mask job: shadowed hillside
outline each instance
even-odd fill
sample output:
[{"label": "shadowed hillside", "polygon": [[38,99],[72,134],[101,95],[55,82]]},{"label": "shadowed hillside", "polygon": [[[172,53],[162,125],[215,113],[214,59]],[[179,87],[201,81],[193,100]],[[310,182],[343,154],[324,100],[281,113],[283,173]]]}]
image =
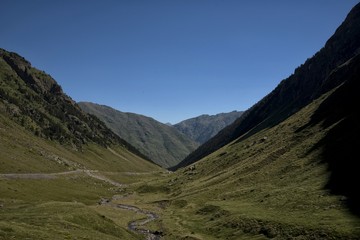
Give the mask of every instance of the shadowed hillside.
[{"label": "shadowed hillside", "polygon": [[94,115],[100,119],[119,136],[127,141],[156,163],[166,168],[176,165],[198,146],[196,142],[192,140],[172,127],[161,123],[151,118],[137,114],[120,112],[107,106],[86,102],[82,102],[78,104],[84,111]]},{"label": "shadowed hillside", "polygon": [[345,81],[333,94],[322,103],[312,117],[308,125],[298,130],[303,130],[320,123],[323,128],[331,128],[325,137],[314,146],[313,149],[322,148],[324,149],[322,154],[323,162],[327,164],[331,174],[327,186],[334,194],[344,195],[348,197],[348,205],[354,212],[360,216],[360,198],[358,192],[357,185],[360,181],[360,177],[357,166],[358,166],[359,153],[357,148],[360,143],[360,128],[359,124],[360,120],[360,109],[354,105],[360,101],[359,95],[360,87],[359,78],[360,80],[360,55],[358,55],[333,72],[329,78],[337,78]]},{"label": "shadowed hillside", "polygon": [[269,94],[248,110],[237,120],[191,154],[174,169],[182,167],[197,161],[237,138],[241,136],[244,139],[263,129],[276,125],[311,102],[325,92],[337,86],[344,81],[340,78],[333,79],[328,78],[334,69],[343,64],[353,57],[359,52],[360,42],[360,4],[354,7],[345,20],[321,50],[294,71],[290,77],[284,80]]},{"label": "shadowed hillside", "polygon": [[208,140],[217,134],[221,130],[233,122],[242,115],[243,112],[239,111],[232,111],[234,112],[215,114],[217,115],[202,115],[194,118],[188,119],[174,125],[173,126],[180,131],[195,141],[201,144],[205,143]]}]

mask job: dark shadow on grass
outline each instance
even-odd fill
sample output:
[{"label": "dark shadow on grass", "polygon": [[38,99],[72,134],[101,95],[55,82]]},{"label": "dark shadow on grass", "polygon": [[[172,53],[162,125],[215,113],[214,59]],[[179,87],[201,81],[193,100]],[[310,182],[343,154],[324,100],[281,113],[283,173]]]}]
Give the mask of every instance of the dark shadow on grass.
[{"label": "dark shadow on grass", "polygon": [[360,109],[359,105],[360,95],[360,55],[349,63],[336,71],[331,77],[342,78],[346,81],[340,86],[327,98],[323,101],[312,117],[310,123],[298,130],[299,131],[305,128],[316,124],[321,123],[324,128],[332,127],[324,138],[315,145],[310,151],[319,148],[323,148],[322,157],[322,161],[328,165],[328,169],[331,174],[326,186],[333,194],[343,195],[347,197],[347,203],[350,210],[355,214],[360,216],[360,194],[359,190],[360,178]]}]

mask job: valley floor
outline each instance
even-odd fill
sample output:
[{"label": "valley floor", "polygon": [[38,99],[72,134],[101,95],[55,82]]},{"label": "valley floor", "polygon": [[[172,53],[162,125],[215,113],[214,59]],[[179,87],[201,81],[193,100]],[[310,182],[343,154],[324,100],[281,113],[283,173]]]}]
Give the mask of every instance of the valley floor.
[{"label": "valley floor", "polygon": [[[155,173],[131,172],[117,173],[82,170],[78,170],[55,173],[40,173],[0,174],[0,186],[2,194],[0,200],[0,239],[103,239],[142,239],[141,235],[145,235],[147,239],[158,239],[160,232],[151,232],[141,226],[156,219],[157,215],[147,210],[143,210],[135,206],[129,205],[128,194],[122,194],[130,183],[136,182],[145,176]],[[116,176],[129,184],[121,184],[105,175]],[[145,217],[147,221],[138,221]]]},{"label": "valley floor", "polygon": [[[243,198],[230,196],[228,191],[203,185],[200,191],[195,184],[187,183],[186,192],[181,192],[181,188],[174,186],[176,181],[184,181],[181,173],[159,172],[104,172],[83,170],[47,174],[0,174],[0,184],[2,195],[0,201],[0,239],[149,239],[325,239],[359,239],[360,219],[348,213],[337,196],[323,195],[326,191],[313,189],[313,192],[306,192],[300,189],[293,189],[293,199],[280,199],[276,196],[277,200],[283,201],[282,205],[269,201],[273,196],[262,196],[262,191],[268,191],[269,186],[263,186],[259,189],[240,189],[230,192],[234,195],[243,195]],[[326,200],[328,204],[311,202],[314,194]],[[278,195],[273,188],[269,195]],[[196,182],[204,184],[207,180],[203,179]],[[290,202],[296,202],[296,206]]]}]

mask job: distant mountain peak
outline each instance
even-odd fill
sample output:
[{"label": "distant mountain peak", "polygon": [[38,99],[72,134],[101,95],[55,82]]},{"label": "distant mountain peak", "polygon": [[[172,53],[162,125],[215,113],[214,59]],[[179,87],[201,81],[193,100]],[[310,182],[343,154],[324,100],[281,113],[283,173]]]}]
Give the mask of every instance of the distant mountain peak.
[{"label": "distant mountain peak", "polygon": [[227,113],[220,113],[215,115],[203,114],[199,116],[185,120],[181,122],[174,125],[173,126],[181,132],[188,136],[195,141],[201,144],[205,142],[215,135],[221,130],[225,127],[234,122],[237,118],[241,116],[243,112],[241,111],[234,111]]}]

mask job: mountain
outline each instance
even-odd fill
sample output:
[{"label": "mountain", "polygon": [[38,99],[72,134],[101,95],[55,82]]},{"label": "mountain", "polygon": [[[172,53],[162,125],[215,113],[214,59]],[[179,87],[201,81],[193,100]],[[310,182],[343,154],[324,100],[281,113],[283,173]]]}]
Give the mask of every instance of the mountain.
[{"label": "mountain", "polygon": [[[162,215],[166,238],[172,239],[360,239],[360,200],[358,186],[360,179],[358,163],[360,139],[360,108],[356,107],[360,99],[360,3],[353,9],[322,50],[295,71],[292,76],[280,83],[278,87],[227,128],[201,147],[184,163],[183,167],[172,173],[167,178],[147,183],[147,189],[156,189],[167,186],[169,191],[158,198],[165,208]],[[159,193],[153,190],[142,197],[150,198]]]},{"label": "mountain", "polygon": [[35,138],[40,138],[66,146],[70,149],[82,152],[86,146],[93,145],[99,146],[105,149],[108,147],[119,147],[131,152],[146,159],[146,157],[139,152],[131,145],[116,135],[109,129],[97,118],[82,111],[78,105],[68,96],[63,92],[61,87],[50,75],[31,66],[30,62],[17,54],[0,49],[0,98],[1,114],[4,119],[8,119],[19,125],[19,129],[25,129],[33,134]]},{"label": "mountain", "polygon": [[199,160],[241,136],[243,140],[266,128],[272,127],[281,122],[326,92],[343,83],[343,79],[339,78],[334,79],[329,78],[330,74],[340,66],[359,53],[360,39],[360,20],[358,6],[356,6],[348,15],[346,19],[327,42],[323,48],[294,71],[292,75],[280,83],[275,89],[247,111],[238,119],[192,153],[178,165],[174,169],[186,166]]},{"label": "mountain", "polygon": [[234,112],[215,114],[217,115],[202,115],[194,118],[188,119],[174,125],[175,128],[189,137],[200,144],[202,144],[217,134],[221,130],[233,122],[242,115],[243,111],[232,111]]},{"label": "mountain", "polygon": [[137,114],[118,111],[110,107],[87,102],[80,102],[79,105],[84,111],[94,115],[100,119],[119,136],[127,141],[138,149],[138,150],[158,164],[166,168],[176,165],[198,146],[196,142],[192,140],[172,127],[145,116]]},{"label": "mountain", "polygon": [[79,149],[85,144],[93,142],[105,147],[114,144],[119,144],[124,146],[135,153],[141,155],[136,149],[115,134],[102,123],[99,119],[83,112],[75,102],[63,92],[61,86],[49,75],[44,72],[32,67],[30,63],[22,57],[17,54],[0,49],[1,76],[0,95],[3,107],[8,116],[22,126],[36,135],[45,138],[56,141],[60,143],[70,145],[74,148]]}]

